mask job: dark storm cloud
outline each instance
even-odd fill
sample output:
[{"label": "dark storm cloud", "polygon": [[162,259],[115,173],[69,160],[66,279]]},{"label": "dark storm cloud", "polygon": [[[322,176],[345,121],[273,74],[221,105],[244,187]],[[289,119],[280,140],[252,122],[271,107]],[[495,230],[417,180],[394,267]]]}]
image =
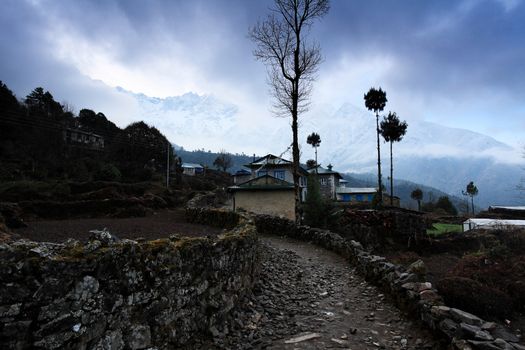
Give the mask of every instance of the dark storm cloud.
[{"label": "dark storm cloud", "polygon": [[[203,92],[215,93],[212,89],[230,90],[256,97],[267,92],[264,66],[251,57],[253,46],[247,38],[248,27],[267,15],[271,1],[225,0],[167,1],[6,1],[0,14],[0,77],[20,95],[41,84],[71,101],[83,94],[98,99],[107,92],[86,73],[90,61],[79,63],[83,57],[67,57],[81,50],[88,59],[91,52],[114,64],[106,69],[110,72],[124,71],[129,77],[151,74],[152,83],[148,84],[143,76],[135,82],[134,90],[140,92],[141,86],[152,91],[161,85],[162,72],[155,71],[155,65],[165,64],[165,75],[174,74],[174,87],[192,82]],[[452,107],[457,107],[467,123],[483,113],[481,124],[491,125],[490,115],[505,114],[509,124],[522,122],[525,85],[525,46],[522,41],[525,34],[525,6],[520,0],[406,1],[375,0],[359,1],[333,0],[330,13],[315,26],[311,34],[321,45],[325,59],[320,71],[319,86],[331,79],[330,75],[345,75],[337,70],[343,59],[349,59],[347,69],[357,67],[338,88],[345,89],[360,80],[359,92],[366,86],[382,83],[398,101],[399,108],[418,102],[427,109],[427,114],[451,113]],[[359,65],[376,59],[366,71],[360,71]],[[476,100],[472,115],[465,114]],[[392,68],[381,66],[385,62],[392,62]],[[362,95],[354,93],[357,101]],[[380,72],[372,77],[372,71]]]}]

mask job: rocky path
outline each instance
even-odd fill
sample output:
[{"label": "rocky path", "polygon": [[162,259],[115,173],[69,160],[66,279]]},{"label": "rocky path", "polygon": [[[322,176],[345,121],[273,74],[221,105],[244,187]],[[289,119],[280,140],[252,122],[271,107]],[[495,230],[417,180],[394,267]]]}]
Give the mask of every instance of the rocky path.
[{"label": "rocky path", "polygon": [[394,307],[380,291],[363,280],[344,259],[335,254],[317,246],[302,242],[273,236],[263,236],[263,265],[259,282],[256,285],[253,295],[249,297],[244,308],[235,311],[235,319],[234,330],[226,334],[216,330],[215,344],[218,348],[275,349],[328,349],[332,348],[353,349],[427,349],[438,348],[430,333],[405,317],[398,309]]}]

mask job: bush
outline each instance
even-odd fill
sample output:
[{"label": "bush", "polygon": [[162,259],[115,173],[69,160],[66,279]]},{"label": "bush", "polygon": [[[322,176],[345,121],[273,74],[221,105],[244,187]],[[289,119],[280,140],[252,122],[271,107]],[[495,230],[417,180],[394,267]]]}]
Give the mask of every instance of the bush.
[{"label": "bush", "polygon": [[444,298],[447,305],[462,309],[482,317],[490,318],[495,317],[502,319],[507,318],[512,314],[512,299],[506,294],[501,291],[483,284],[470,278],[458,277],[448,277],[442,279],[437,282],[436,286],[439,292]]},{"label": "bush", "polygon": [[117,167],[112,164],[104,164],[94,175],[94,179],[98,181],[120,181],[121,177],[121,173]]}]

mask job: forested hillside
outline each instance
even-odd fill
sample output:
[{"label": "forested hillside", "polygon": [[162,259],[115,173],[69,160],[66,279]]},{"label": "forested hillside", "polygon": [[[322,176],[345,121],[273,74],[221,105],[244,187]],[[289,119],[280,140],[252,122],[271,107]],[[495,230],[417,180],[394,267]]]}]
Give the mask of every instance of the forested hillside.
[{"label": "forested hillside", "polygon": [[[58,179],[84,181],[102,180],[113,181],[142,181],[149,180],[166,171],[167,153],[171,145],[163,134],[157,129],[141,121],[132,123],[123,129],[119,128],[102,113],[83,108],[76,116],[67,106],[56,101],[52,94],[41,87],[37,87],[20,102],[9,88],[0,81],[0,180],[47,180]],[[176,164],[174,154],[171,149],[170,154],[172,164]]]}]

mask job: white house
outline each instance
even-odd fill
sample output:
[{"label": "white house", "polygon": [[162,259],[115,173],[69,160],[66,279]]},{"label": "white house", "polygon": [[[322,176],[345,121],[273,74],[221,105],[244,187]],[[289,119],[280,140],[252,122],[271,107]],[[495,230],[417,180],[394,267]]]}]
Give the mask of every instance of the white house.
[{"label": "white house", "polygon": [[183,173],[183,174],[193,176],[197,174],[201,174],[204,173],[204,168],[202,165],[193,163],[182,163]]}]

